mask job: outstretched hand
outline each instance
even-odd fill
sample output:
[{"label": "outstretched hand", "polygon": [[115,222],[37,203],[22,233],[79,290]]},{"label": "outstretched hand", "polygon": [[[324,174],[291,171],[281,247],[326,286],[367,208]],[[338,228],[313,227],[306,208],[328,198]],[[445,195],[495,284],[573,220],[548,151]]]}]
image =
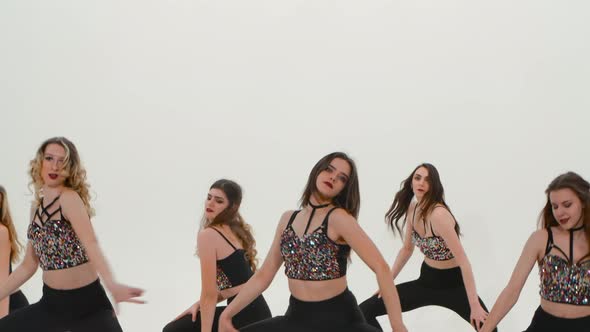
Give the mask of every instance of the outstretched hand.
[{"label": "outstretched hand", "polygon": [[119,311],[118,304],[122,302],[126,302],[140,304],[144,304],[145,301],[137,298],[144,294],[144,290],[138,288],[116,283],[115,283],[107,287],[112,296],[115,303],[115,310],[117,314]]}]

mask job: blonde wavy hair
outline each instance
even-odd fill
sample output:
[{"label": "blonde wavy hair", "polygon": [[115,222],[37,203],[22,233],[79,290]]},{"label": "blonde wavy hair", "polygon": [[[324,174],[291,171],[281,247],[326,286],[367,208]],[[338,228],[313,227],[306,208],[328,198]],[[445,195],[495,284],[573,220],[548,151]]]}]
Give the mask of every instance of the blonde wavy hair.
[{"label": "blonde wavy hair", "polygon": [[18,239],[9,208],[8,201],[7,193],[5,188],[0,185],[0,224],[4,225],[8,229],[9,233],[9,240],[11,244],[10,259],[11,263],[16,263],[20,254],[22,250],[22,245]]},{"label": "blonde wavy hair", "polygon": [[42,188],[44,184],[41,174],[42,167],[46,148],[51,144],[58,144],[64,148],[66,155],[60,172],[65,179],[64,186],[73,190],[80,196],[85,206],[89,216],[94,216],[94,210],[90,204],[91,195],[89,191],[90,185],[86,182],[87,178],[86,171],[81,162],[77,148],[71,141],[64,137],[54,137],[44,141],[38,149],[35,158],[30,161],[30,167],[29,174],[31,177],[30,186],[34,193],[37,206],[41,203],[42,195]]}]

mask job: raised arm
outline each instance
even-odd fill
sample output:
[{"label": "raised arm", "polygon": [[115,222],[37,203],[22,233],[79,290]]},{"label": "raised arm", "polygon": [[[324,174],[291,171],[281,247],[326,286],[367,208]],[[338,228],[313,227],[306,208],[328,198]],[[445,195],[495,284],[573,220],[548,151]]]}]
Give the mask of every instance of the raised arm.
[{"label": "raised arm", "polygon": [[336,237],[344,240],[371,269],[375,273],[379,287],[388,315],[392,329],[397,332],[402,331],[407,331],[402,320],[401,307],[398,295],[390,273],[389,266],[377,248],[358,223],[356,219],[342,209],[337,209],[332,215],[330,222],[329,235],[331,231],[335,233]]},{"label": "raised arm", "polygon": [[495,303],[481,331],[488,332],[492,331],[511,309],[517,301],[524,285],[535,263],[540,259],[544,252],[544,244],[546,243],[548,235],[544,228],[535,232],[529,237],[507,285],[501,293]]},{"label": "raised arm", "polygon": [[136,288],[130,287],[117,283],[113,276],[109,266],[101,250],[96,237],[87,212],[80,196],[75,191],[67,190],[62,193],[60,200],[63,214],[70,223],[85,249],[88,255],[90,263],[94,266],[108,290],[111,292],[116,303],[121,302],[143,303],[143,301],[135,299],[143,294],[143,290]]},{"label": "raised arm", "polygon": [[270,249],[262,265],[250,279],[243,285],[242,289],[234,299],[222,313],[219,320],[219,332],[234,332],[238,331],[233,326],[231,320],[234,316],[259,296],[271,283],[283,262],[283,259],[280,250],[280,241],[281,235],[285,228],[292,211],[287,211],[281,218],[278,226]]}]

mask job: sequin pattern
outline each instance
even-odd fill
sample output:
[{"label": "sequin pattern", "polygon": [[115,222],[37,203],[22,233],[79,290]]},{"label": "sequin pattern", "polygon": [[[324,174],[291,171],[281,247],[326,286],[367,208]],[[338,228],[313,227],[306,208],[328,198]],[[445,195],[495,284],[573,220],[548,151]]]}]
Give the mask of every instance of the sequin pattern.
[{"label": "sequin pattern", "polygon": [[229,279],[219,264],[217,266],[216,278],[217,288],[219,291],[233,287]]},{"label": "sequin pattern", "polygon": [[339,245],[330,240],[321,228],[313,232],[303,235],[303,238],[298,237],[292,227],[288,226],[283,232],[281,238],[281,251],[285,264],[285,273],[290,279],[311,280],[329,280],[339,278],[346,274],[346,260],[351,248],[347,245]]},{"label": "sequin pattern", "polygon": [[88,258],[86,253],[71,225],[70,222],[64,219],[47,219],[41,226],[35,222],[31,222],[28,229],[28,239],[30,240],[35,253],[39,260],[40,265],[43,270],[56,270],[70,268],[88,262]]},{"label": "sequin pattern", "polygon": [[543,299],[553,302],[580,305],[590,305],[590,261],[586,261],[578,264],[570,264],[565,258],[551,254],[547,254],[539,264],[540,284],[540,294]]},{"label": "sequin pattern", "polygon": [[447,246],[443,239],[439,236],[422,237],[415,231],[413,231],[412,236],[412,243],[418,247],[425,256],[429,258],[437,261],[441,261],[448,260],[454,258],[454,257],[451,251]]}]

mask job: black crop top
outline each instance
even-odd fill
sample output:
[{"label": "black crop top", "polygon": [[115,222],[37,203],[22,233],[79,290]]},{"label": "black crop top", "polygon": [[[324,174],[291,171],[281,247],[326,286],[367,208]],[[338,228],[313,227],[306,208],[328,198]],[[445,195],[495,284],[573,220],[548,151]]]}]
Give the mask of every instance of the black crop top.
[{"label": "black crop top", "polygon": [[249,263],[246,258],[244,249],[238,249],[218,230],[212,227],[210,227],[214,230],[235,250],[230,255],[220,260],[216,261],[217,270],[216,279],[217,287],[219,291],[237,286],[243,284],[248,281],[253,274]]},{"label": "black crop top", "polygon": [[328,237],[328,222],[330,214],[337,208],[332,208],[326,215],[322,223],[318,228],[311,232],[307,233],[314,214],[317,208],[325,207],[328,205],[318,206],[312,206],[313,209],[302,237],[301,238],[297,235],[292,227],[293,221],[300,210],[294,212],[289,221],[286,228],[282,233],[280,247],[285,264],[285,273],[288,278],[313,281],[337,279],[346,275],[347,265],[347,260],[351,249],[349,245],[338,244]]}]

